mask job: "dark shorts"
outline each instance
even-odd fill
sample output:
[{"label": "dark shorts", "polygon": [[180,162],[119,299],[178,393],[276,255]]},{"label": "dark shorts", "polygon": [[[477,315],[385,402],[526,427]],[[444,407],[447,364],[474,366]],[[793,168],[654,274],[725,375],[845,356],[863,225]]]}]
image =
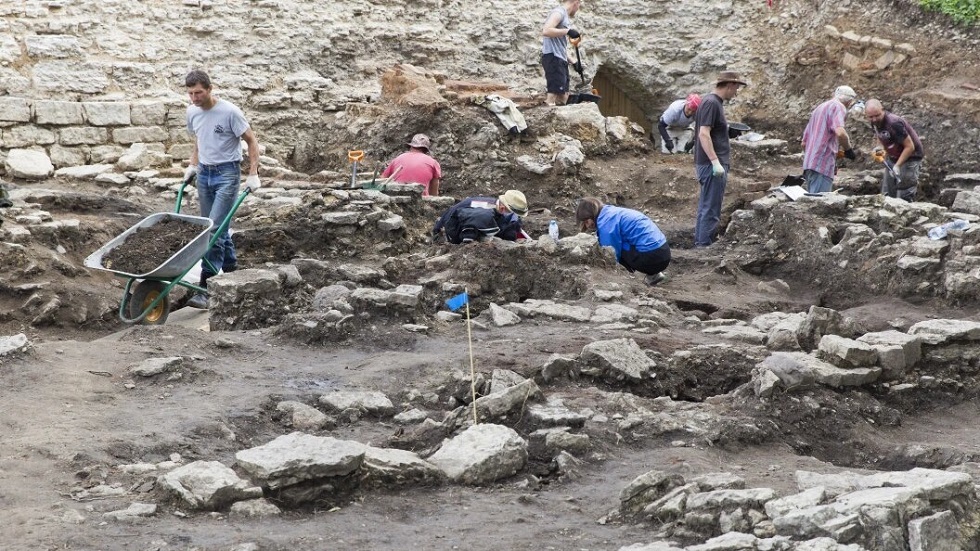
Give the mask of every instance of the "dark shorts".
[{"label": "dark shorts", "polygon": [[547,92],[554,94],[566,94],[569,90],[569,66],[567,60],[562,59],[552,54],[543,54],[541,58],[547,84]]}]

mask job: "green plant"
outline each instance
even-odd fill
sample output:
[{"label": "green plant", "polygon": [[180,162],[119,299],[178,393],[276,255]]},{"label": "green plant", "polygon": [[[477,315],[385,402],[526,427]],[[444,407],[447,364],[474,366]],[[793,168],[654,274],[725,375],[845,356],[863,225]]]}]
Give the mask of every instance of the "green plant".
[{"label": "green plant", "polygon": [[940,12],[950,16],[952,20],[958,23],[969,25],[973,24],[980,20],[980,0],[919,0],[919,4],[923,9]]}]

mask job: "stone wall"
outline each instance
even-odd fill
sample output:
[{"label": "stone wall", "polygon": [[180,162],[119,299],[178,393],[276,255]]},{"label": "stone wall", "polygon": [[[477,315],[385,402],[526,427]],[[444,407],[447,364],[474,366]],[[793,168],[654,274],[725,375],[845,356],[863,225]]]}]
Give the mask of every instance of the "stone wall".
[{"label": "stone wall", "polygon": [[8,150],[15,149],[45,150],[55,168],[90,164],[113,163],[134,143],[146,143],[148,147],[167,152],[173,159],[188,159],[191,149],[185,125],[185,105],[178,101],[169,100],[101,101],[64,101],[33,99],[22,97],[0,97],[0,168]]}]

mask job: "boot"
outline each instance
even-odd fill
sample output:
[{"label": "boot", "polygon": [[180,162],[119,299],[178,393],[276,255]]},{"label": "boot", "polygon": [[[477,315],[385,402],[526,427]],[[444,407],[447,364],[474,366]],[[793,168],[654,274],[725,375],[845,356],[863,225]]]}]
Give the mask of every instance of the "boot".
[{"label": "boot", "polygon": [[[209,306],[207,294],[196,290],[187,301],[186,306],[198,309],[208,309]],[[211,276],[202,273],[201,279],[199,283],[199,287],[207,288],[207,279]]]}]

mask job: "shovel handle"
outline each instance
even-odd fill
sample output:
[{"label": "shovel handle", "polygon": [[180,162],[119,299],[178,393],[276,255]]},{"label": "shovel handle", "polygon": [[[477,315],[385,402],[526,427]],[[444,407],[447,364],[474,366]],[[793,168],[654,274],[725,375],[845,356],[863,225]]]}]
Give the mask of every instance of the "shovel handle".
[{"label": "shovel handle", "polygon": [[355,163],[363,160],[365,155],[364,151],[360,150],[354,150],[348,152],[348,160]]},{"label": "shovel handle", "polygon": [[572,46],[577,47],[580,43],[582,39],[580,37],[578,38],[569,38],[569,42]]}]

